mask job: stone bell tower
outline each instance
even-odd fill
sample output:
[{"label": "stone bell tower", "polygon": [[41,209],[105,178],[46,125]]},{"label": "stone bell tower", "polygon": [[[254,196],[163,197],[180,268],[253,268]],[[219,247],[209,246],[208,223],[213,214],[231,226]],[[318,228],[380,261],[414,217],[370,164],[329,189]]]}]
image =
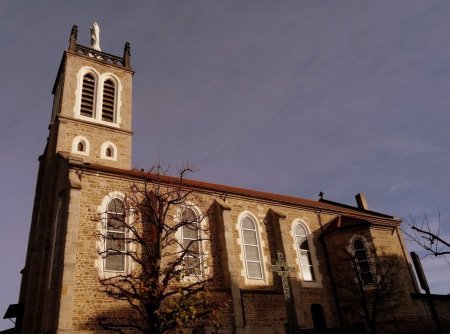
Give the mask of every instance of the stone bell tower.
[{"label": "stone bell tower", "polygon": [[68,49],[64,51],[53,89],[53,106],[46,148],[39,158],[39,167],[25,267],[22,271],[22,282],[17,310],[16,333],[53,333],[67,320],[59,315],[67,306],[64,298],[67,292],[62,286],[73,267],[67,264],[74,256],[74,251],[69,252],[74,229],[70,225],[79,211],[80,169],[77,169],[78,174],[69,170],[75,163],[79,168],[88,164],[127,169],[131,168],[131,146],[132,80],[133,72],[130,65],[130,45],[126,42],[122,58],[101,51],[98,24],[91,25],[91,42],[89,47],[77,44],[77,26],[72,27]]},{"label": "stone bell tower", "polygon": [[99,27],[95,22],[91,27],[91,45],[88,47],[77,44],[77,26],[73,26],[70,37],[69,47],[64,53],[53,89],[54,99],[53,109],[50,127],[49,148],[53,153],[66,152],[72,156],[76,156],[91,164],[98,164],[125,169],[131,169],[131,146],[132,78],[133,72],[130,66],[130,44],[126,43],[124,49],[123,57],[121,58],[101,51],[100,46]]}]

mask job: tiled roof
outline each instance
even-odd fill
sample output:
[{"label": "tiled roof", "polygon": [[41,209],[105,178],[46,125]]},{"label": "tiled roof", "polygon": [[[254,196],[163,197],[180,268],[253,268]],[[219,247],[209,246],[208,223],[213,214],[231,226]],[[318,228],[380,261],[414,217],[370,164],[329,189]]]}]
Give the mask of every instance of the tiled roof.
[{"label": "tiled roof", "polygon": [[[376,218],[395,219],[394,217],[371,211],[363,210],[357,208],[342,204],[325,200],[317,201],[296,197],[265,192],[230,186],[211,183],[189,179],[183,179],[182,184],[187,187],[190,187],[205,191],[216,192],[245,197],[251,197],[256,199],[280,202],[286,204],[290,204],[297,205],[314,209],[332,211],[338,213],[347,213],[351,215],[364,216]],[[172,184],[178,184],[180,181],[180,177],[156,174],[138,170],[128,170],[94,164],[85,164],[85,169],[90,170],[123,176],[150,181],[154,181],[158,180],[163,183]]]}]

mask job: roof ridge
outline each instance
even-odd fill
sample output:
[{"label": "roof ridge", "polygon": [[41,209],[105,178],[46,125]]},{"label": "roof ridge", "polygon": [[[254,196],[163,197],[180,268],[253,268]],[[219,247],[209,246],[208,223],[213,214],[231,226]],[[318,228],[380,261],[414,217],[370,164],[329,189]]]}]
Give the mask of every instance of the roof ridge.
[{"label": "roof ridge", "polygon": [[[219,192],[230,193],[241,196],[247,196],[261,199],[281,202],[305,206],[325,210],[351,213],[355,215],[370,216],[375,218],[396,219],[392,216],[368,210],[361,210],[356,207],[326,200],[320,200],[316,201],[309,199],[299,197],[268,192],[226,185],[218,184],[191,179],[183,178],[183,185],[206,190]],[[172,183],[179,182],[180,176],[163,175],[136,169],[129,170],[95,164],[85,163],[85,167],[89,169],[123,175],[136,178],[147,179],[155,181],[157,179],[165,183]]]}]

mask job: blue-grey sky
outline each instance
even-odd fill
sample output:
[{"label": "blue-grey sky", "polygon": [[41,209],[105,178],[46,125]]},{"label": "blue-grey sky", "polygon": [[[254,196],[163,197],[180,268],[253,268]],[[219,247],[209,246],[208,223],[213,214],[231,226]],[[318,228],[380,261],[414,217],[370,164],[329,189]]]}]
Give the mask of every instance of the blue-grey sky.
[{"label": "blue-grey sky", "polygon": [[[79,43],[89,45],[89,24],[99,22],[102,51],[122,56],[124,42],[129,41],[132,47],[134,140],[133,165],[147,169],[157,161],[177,167],[190,163],[199,169],[192,178],[224,184],[315,199],[322,190],[328,199],[354,205],[355,193],[365,192],[371,209],[406,218],[426,214],[434,221],[440,211],[443,232],[450,240],[450,134],[450,2],[413,0],[343,1],[273,1],[259,0],[237,1],[115,1],[21,1],[5,0],[0,2],[0,98],[2,119],[0,123],[0,193],[3,231],[0,235],[0,316],[9,304],[17,302],[21,270],[24,264],[39,157],[45,146],[52,105],[51,90],[63,51],[68,45],[69,32],[73,23],[79,26]],[[445,261],[425,259],[424,264],[434,293],[450,293],[450,267]],[[0,330],[11,324],[3,319]]]}]

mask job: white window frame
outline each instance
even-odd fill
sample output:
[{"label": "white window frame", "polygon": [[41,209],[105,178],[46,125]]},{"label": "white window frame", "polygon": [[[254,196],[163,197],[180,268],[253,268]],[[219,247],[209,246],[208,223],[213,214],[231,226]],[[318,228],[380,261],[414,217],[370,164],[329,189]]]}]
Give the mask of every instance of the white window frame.
[{"label": "white window frame", "polygon": [[[100,157],[103,159],[113,161],[117,161],[118,153],[117,146],[113,143],[109,141],[102,143],[100,153]],[[110,157],[106,155],[106,151],[108,148],[112,149],[113,155]]]},{"label": "white window frame", "polygon": [[[299,218],[295,218],[292,224],[291,232],[291,236],[293,241],[292,245],[296,255],[296,262],[298,270],[298,277],[301,281],[303,286],[308,287],[322,287],[322,277],[318,269],[318,262],[316,254],[317,254],[314,242],[313,241],[313,235],[308,225],[305,220]],[[309,264],[313,270],[315,279],[313,280],[305,280],[303,275],[303,271],[301,259],[301,252],[298,246],[298,242],[296,233],[296,229],[298,225],[302,226],[306,231],[306,236],[308,244],[311,263]]]},{"label": "white window frame", "polygon": [[[188,227],[182,225],[181,232],[181,246],[182,244],[184,249],[185,240],[189,240],[191,242],[196,242],[198,245],[198,250],[199,268],[199,273],[194,273],[187,276],[202,276],[204,271],[203,258],[202,235],[201,231],[202,227],[198,212],[191,206],[184,206],[181,211],[181,219],[183,219],[183,215],[186,210],[191,210],[194,214],[196,216],[196,220],[195,224],[197,224],[197,235],[196,239],[185,236],[184,229]],[[184,259],[195,258],[195,256],[185,253]]]},{"label": "white window frame", "polygon": [[[74,117],[83,120],[113,127],[119,127],[121,123],[121,118],[120,114],[122,103],[121,97],[122,89],[121,82],[117,76],[112,73],[108,72],[101,74],[91,66],[86,66],[81,68],[77,74],[77,88],[75,92],[76,100],[73,111]],[[94,103],[93,110],[93,117],[83,116],[80,112],[83,83],[83,79],[86,74],[93,74],[95,81]],[[115,87],[114,112],[114,122],[102,121],[102,115],[103,91],[104,82],[109,79],[114,83]]]},{"label": "white window frame", "polygon": [[[311,248],[310,244],[311,244],[309,235],[310,235],[309,229],[305,225],[307,224],[302,224],[301,222],[297,222],[294,226],[294,233],[296,245],[297,255],[301,270],[303,280],[305,281],[312,282],[316,281],[316,277],[314,265],[312,259]],[[300,248],[300,243],[302,238],[306,239],[307,246],[307,250]],[[306,279],[305,277],[306,275],[305,270],[307,267],[309,271],[310,269],[312,279]],[[307,263],[304,263],[302,253],[306,253]],[[304,234],[300,233],[296,233],[299,228]]]},{"label": "white window frame", "polygon": [[[198,206],[189,201],[182,206],[177,210],[176,223],[181,222],[183,211],[187,208],[193,210],[193,211],[199,219],[198,221],[199,227],[198,236],[199,234],[199,246],[200,268],[201,273],[199,274],[186,275],[183,279],[187,281],[190,281],[199,277],[205,277],[209,275],[208,265],[207,267],[208,256],[205,238],[207,238],[206,231],[206,227],[209,226],[208,223],[207,217],[203,215],[201,211]],[[183,233],[183,228],[179,228],[175,235],[175,236],[180,244],[179,251],[182,251],[181,245],[183,245],[184,238]]]},{"label": "white window frame", "polygon": [[[99,108],[99,119],[103,122],[107,123],[108,124],[116,124],[117,122],[117,113],[118,93],[117,95],[118,87],[118,80],[108,74],[103,74],[101,78],[101,83],[99,87],[100,87],[101,95],[99,95],[99,103],[100,101]],[[112,81],[112,82],[114,86],[113,113],[113,121],[111,122],[105,121],[102,119],[103,115],[103,108],[104,90],[104,86],[106,81],[108,81],[108,80]]]},{"label": "white window frame", "polygon": [[[86,137],[82,136],[79,135],[74,138],[72,142],[72,153],[88,156],[89,156],[90,152],[90,143],[88,139]],[[78,144],[81,143],[84,145],[85,150],[83,151],[78,151]]]},{"label": "white window frame", "polygon": [[[126,220],[125,204],[122,199],[116,197],[111,199],[108,203],[107,206],[105,222],[104,248],[105,253],[104,254],[104,261],[103,266],[104,264],[103,270],[106,272],[126,272],[127,264],[127,255],[126,257],[127,249],[127,241],[126,243],[127,235],[127,231],[124,225],[123,231],[119,229],[109,228],[108,226],[110,217],[109,216],[110,213],[113,213],[117,215],[122,215],[122,219]],[[119,270],[109,269],[106,268],[107,263],[108,251],[107,246],[109,233],[114,234],[123,235],[124,243],[124,250],[116,250],[110,251],[113,253],[122,254],[123,258],[123,270]],[[124,212],[120,213],[109,211],[109,204],[116,200],[121,201],[123,208]]]},{"label": "white window frame", "polygon": [[[123,202],[125,207],[125,213],[128,224],[132,224],[133,216],[132,212],[127,212],[126,205],[126,198],[124,194],[118,191],[113,191],[104,197],[101,204],[98,208],[98,212],[101,214],[101,218],[97,226],[97,230],[100,236],[97,240],[96,245],[99,255],[98,259],[96,261],[95,265],[98,269],[100,277],[105,278],[109,277],[113,277],[119,274],[127,273],[131,272],[132,268],[132,261],[128,258],[130,257],[125,255],[125,267],[124,271],[105,270],[106,256],[101,252],[105,252],[106,248],[106,242],[105,237],[108,231],[107,228],[107,213],[108,205],[110,201],[117,198]],[[127,250],[126,248],[125,252],[134,250],[130,249],[131,245],[126,244]],[[126,235],[128,235],[128,231],[125,231]]]},{"label": "white window frame", "polygon": [[[264,241],[261,234],[261,226],[258,220],[254,214],[249,211],[245,211],[240,213],[238,217],[238,224],[236,224],[239,234],[238,244],[240,244],[241,250],[240,258],[243,265],[243,270],[242,268],[241,274],[243,277],[246,285],[269,285],[268,278],[269,276],[267,270],[267,266],[268,260],[266,256],[263,252],[263,250],[265,247]],[[258,278],[249,277],[245,247],[242,224],[243,219],[247,217],[250,218],[254,224],[256,232],[256,237],[258,245],[258,254],[259,254],[262,277]]]},{"label": "white window frame", "polygon": [[[97,117],[97,106],[99,98],[98,97],[100,73],[91,67],[88,66],[81,68],[77,75],[77,88],[75,93],[76,97],[76,102],[74,108],[74,116],[77,118],[89,121],[95,121]],[[92,117],[85,116],[81,114],[81,102],[83,86],[83,80],[85,75],[90,74],[94,77],[95,82],[94,89],[93,115]]]},{"label": "white window frame", "polygon": [[[351,241],[350,248],[351,246],[351,253],[354,257],[354,265],[356,265],[356,270],[360,278],[363,287],[370,287],[374,285],[377,281],[377,277],[375,276],[373,256],[372,258],[371,253],[369,249],[367,240],[363,237],[358,235],[353,237],[350,241]],[[356,241],[360,241],[362,244],[364,249],[366,259],[364,261],[368,264],[369,271],[372,277],[372,281],[368,283],[364,284],[360,267],[360,261],[357,259],[356,254],[355,245],[354,245]]]}]

